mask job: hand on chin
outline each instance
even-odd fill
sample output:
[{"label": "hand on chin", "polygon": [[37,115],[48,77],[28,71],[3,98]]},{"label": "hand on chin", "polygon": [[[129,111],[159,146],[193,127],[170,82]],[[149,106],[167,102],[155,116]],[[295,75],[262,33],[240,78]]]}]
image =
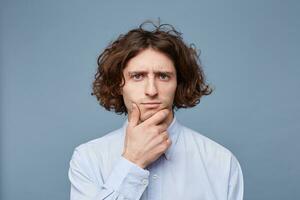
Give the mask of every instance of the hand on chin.
[{"label": "hand on chin", "polygon": [[158,110],[148,110],[144,111],[141,115],[141,119],[140,117],[141,122],[143,122],[148,119],[152,117],[157,111],[158,113]]},{"label": "hand on chin", "polygon": [[153,115],[159,111],[165,109],[163,108],[158,108],[154,109],[148,109],[142,110],[141,116],[140,120],[142,121],[140,122],[143,122],[148,119],[152,117]]}]

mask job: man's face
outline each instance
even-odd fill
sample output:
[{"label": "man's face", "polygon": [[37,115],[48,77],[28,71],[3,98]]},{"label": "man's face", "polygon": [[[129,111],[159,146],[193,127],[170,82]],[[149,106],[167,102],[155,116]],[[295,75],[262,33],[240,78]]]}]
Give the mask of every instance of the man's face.
[{"label": "man's face", "polygon": [[[121,89],[126,108],[129,114],[130,114],[132,107],[132,102],[136,103],[139,108],[140,112],[140,120],[144,121],[160,110],[166,108],[172,111],[172,107],[176,89],[177,85],[176,70],[172,61],[172,60],[162,53],[149,48],[139,53],[138,55],[129,60],[123,72],[125,80],[125,85]],[[172,115],[172,112],[169,113]]]}]

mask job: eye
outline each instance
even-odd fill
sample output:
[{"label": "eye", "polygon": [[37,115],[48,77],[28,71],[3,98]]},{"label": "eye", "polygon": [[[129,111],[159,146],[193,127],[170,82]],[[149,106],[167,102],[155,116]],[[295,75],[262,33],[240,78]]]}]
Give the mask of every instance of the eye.
[{"label": "eye", "polygon": [[160,79],[163,80],[167,80],[171,77],[170,76],[164,73],[160,73],[162,74],[159,74]]},{"label": "eye", "polygon": [[132,74],[130,77],[134,80],[141,80],[143,76],[143,74]]}]

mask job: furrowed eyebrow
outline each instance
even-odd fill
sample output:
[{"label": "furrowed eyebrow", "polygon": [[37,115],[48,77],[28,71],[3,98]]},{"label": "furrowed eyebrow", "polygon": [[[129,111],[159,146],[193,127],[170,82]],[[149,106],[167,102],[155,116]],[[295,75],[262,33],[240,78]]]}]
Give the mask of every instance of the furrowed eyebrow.
[{"label": "furrowed eyebrow", "polygon": [[[149,73],[145,71],[141,71],[135,70],[137,71],[130,71],[129,70],[128,75],[139,74],[145,74]],[[174,73],[169,71],[156,71],[153,73],[158,74],[166,74],[170,76],[174,75]]]},{"label": "furrowed eyebrow", "polygon": [[140,73],[144,74],[148,72],[145,71],[129,71],[128,73],[129,75],[136,74],[142,74]]},{"label": "furrowed eyebrow", "polygon": [[154,73],[159,74],[165,74],[171,76],[175,73],[167,71],[166,71],[158,71]]}]

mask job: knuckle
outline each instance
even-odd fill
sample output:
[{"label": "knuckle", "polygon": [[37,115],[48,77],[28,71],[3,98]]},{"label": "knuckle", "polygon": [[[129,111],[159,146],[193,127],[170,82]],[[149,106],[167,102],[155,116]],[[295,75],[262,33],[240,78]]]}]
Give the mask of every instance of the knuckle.
[{"label": "knuckle", "polygon": [[170,139],[167,139],[166,141],[166,145],[169,146],[171,146],[172,142]]},{"label": "knuckle", "polygon": [[169,136],[166,132],[164,135],[165,135],[165,140],[168,140]]},{"label": "knuckle", "polygon": [[167,128],[168,128],[166,124],[162,124],[160,127],[161,132],[166,132]]},{"label": "knuckle", "polygon": [[163,134],[160,135],[160,140],[163,142],[164,141],[166,136]]}]

